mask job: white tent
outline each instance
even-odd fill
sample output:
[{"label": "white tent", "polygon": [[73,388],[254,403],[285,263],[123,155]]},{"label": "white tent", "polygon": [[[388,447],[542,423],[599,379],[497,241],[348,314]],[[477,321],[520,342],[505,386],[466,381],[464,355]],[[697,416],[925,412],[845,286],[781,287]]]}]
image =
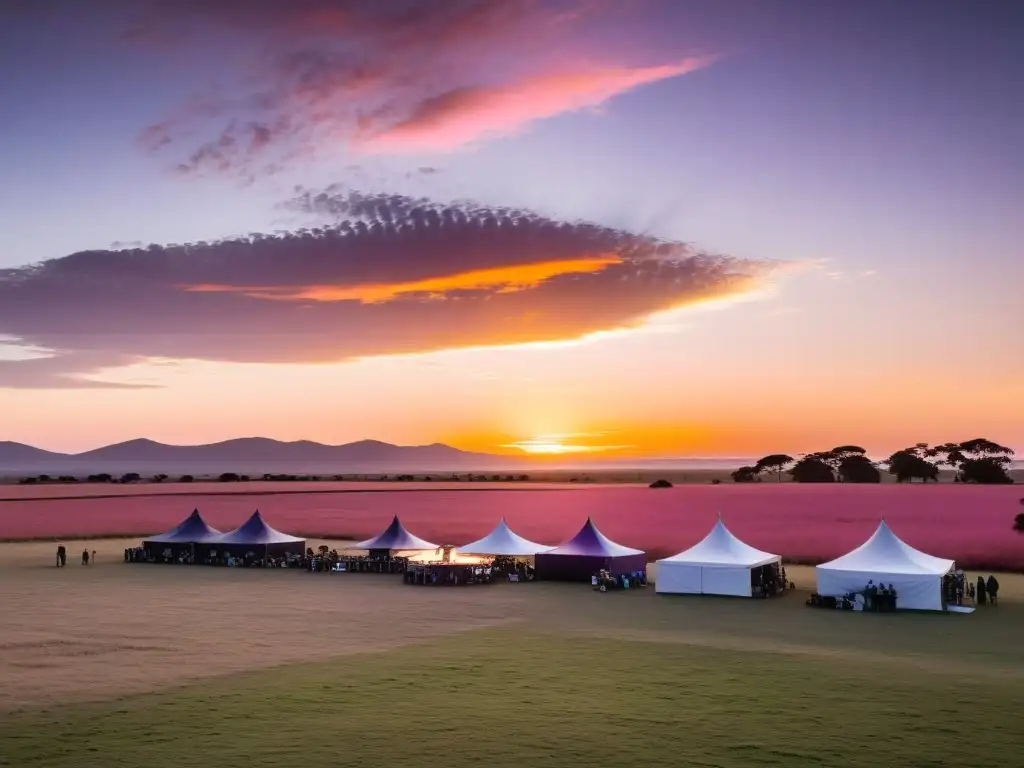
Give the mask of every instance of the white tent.
[{"label": "white tent", "polygon": [[864,590],[868,582],[892,584],[897,591],[897,609],[942,610],[942,577],[954,568],[954,562],[926,554],[908,545],[895,535],[883,520],[875,532],[866,542],[842,557],[816,567],[817,591],[824,596],[839,596]]},{"label": "white tent", "polygon": [[483,538],[456,549],[456,553],[465,554],[522,557],[531,556],[554,549],[554,547],[542,545],[528,540],[514,533],[508,526],[503,517],[498,525],[488,535]]},{"label": "white tent", "polygon": [[748,545],[734,536],[719,518],[715,525],[707,536],[694,546],[672,557],[658,560],[655,582],[656,591],[662,593],[727,595],[752,597],[752,584],[751,571],[758,567],[781,562],[780,556],[764,552]]}]

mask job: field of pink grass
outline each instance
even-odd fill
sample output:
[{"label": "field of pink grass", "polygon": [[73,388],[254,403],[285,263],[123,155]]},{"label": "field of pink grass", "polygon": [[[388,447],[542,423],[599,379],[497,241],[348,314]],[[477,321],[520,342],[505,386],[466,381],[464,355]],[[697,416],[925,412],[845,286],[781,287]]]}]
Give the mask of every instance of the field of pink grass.
[{"label": "field of pink grass", "polygon": [[[553,545],[569,538],[590,515],[605,534],[623,544],[643,548],[654,557],[670,555],[700,540],[720,513],[733,532],[756,547],[799,561],[822,561],[841,554],[864,541],[884,517],[896,533],[911,544],[936,555],[953,558],[965,566],[1024,570],[1024,536],[1010,530],[1024,491],[1020,486],[898,485],[864,486],[847,485],[821,486],[764,483],[755,485],[696,485],[657,490],[633,486],[458,490],[409,488],[371,493],[314,493],[262,496],[246,494],[203,495],[216,486],[198,487],[188,496],[165,495],[137,498],[21,500],[0,502],[0,539],[51,538],[116,534],[149,535],[171,528],[197,506],[211,524],[225,531],[243,522],[258,506],[270,524],[285,532],[328,538],[364,538],[378,533],[397,513],[412,532],[437,543],[461,544],[484,535],[503,517],[522,536]],[[318,484],[304,487],[309,490],[325,490]],[[283,484],[289,490],[299,490],[295,483]]]}]

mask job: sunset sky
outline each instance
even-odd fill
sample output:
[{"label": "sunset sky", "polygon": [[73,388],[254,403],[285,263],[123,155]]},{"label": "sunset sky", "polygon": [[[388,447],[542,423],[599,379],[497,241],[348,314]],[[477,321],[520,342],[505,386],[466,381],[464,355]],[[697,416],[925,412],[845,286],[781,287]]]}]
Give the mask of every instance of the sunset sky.
[{"label": "sunset sky", "polygon": [[673,0],[288,0],[112,0],[96,5],[66,0],[13,0],[0,17],[0,170],[0,438],[68,452],[144,436],[169,443],[201,443],[253,435],[340,443],[369,437],[407,445],[440,442],[487,452],[654,457],[746,456],[859,444],[880,455],[909,444],[985,437],[1024,450],[1024,2]]}]

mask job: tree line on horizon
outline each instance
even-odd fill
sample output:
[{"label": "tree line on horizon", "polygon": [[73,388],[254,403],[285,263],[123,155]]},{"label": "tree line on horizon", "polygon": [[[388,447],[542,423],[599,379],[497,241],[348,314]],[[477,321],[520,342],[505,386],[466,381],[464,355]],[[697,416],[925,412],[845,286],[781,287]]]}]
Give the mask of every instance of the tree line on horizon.
[{"label": "tree line on horizon", "polygon": [[795,458],[786,454],[772,454],[761,458],[753,465],[741,467],[731,473],[733,481],[739,483],[760,482],[765,475],[773,476],[780,483],[784,475],[789,475],[793,482],[808,483],[880,483],[882,467],[896,478],[896,482],[938,482],[940,470],[944,467],[953,470],[953,482],[981,484],[1011,484],[1015,482],[1008,472],[1015,451],[984,438],[976,438],[968,441],[930,446],[924,442],[895,452],[885,459],[875,462],[868,458],[866,449],[855,445],[844,445],[825,451],[802,454]]},{"label": "tree line on horizon", "polygon": [[[349,480],[362,480],[407,482],[424,481],[511,482],[528,482],[531,476],[524,474],[496,474],[468,473],[464,475],[443,473],[426,474],[340,475],[266,474],[254,476],[232,472],[225,472],[218,475],[200,478],[205,481],[226,483],[259,481],[268,482],[337,482]],[[188,473],[173,480],[163,472],[146,478],[134,471],[117,476],[107,473],[89,474],[83,482],[91,484],[113,484],[162,483],[166,481],[181,483],[192,483],[197,481],[197,477]],[[51,476],[47,474],[22,477],[18,482],[22,485],[47,484],[70,484],[82,482],[78,477],[69,475]],[[573,477],[569,482],[578,482],[579,478]],[[584,477],[586,483],[590,478]]]}]

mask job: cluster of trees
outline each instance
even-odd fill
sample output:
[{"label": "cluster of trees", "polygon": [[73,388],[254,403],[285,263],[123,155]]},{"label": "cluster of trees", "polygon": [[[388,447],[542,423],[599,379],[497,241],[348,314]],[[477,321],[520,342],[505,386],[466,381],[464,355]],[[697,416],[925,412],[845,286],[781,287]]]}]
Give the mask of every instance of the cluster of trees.
[{"label": "cluster of trees", "polygon": [[[357,479],[406,482],[421,481],[459,481],[526,482],[530,480],[529,475],[472,475],[415,475],[409,474],[372,476],[317,475],[274,474],[267,473],[256,479],[269,482],[298,482],[343,481],[347,479]],[[90,474],[85,482],[94,483],[129,484],[142,482],[161,483],[170,479],[167,474],[158,474],[144,479],[139,473],[132,472],[116,477],[108,473]],[[44,474],[36,476],[22,477],[18,482],[23,485],[54,483],[78,483],[79,479],[73,476],[64,476],[54,477]],[[248,475],[231,472],[225,472],[216,477],[217,481],[226,483],[233,482],[249,482],[254,479]],[[178,483],[195,483],[195,476],[186,474],[176,478]],[[572,478],[571,482],[577,482],[577,478]]]},{"label": "cluster of trees", "polygon": [[732,473],[733,482],[760,482],[765,475],[774,476],[777,482],[781,482],[783,475],[789,475],[794,482],[813,483],[845,482],[852,483],[880,483],[882,466],[900,482],[938,482],[941,467],[953,469],[953,482],[984,484],[1005,484],[1014,482],[1008,471],[1014,451],[982,437],[959,443],[946,443],[934,446],[922,443],[897,451],[878,463],[869,459],[864,448],[853,445],[840,446],[830,450],[805,454],[797,458],[784,454],[775,454],[763,457],[755,465],[741,467]]}]

